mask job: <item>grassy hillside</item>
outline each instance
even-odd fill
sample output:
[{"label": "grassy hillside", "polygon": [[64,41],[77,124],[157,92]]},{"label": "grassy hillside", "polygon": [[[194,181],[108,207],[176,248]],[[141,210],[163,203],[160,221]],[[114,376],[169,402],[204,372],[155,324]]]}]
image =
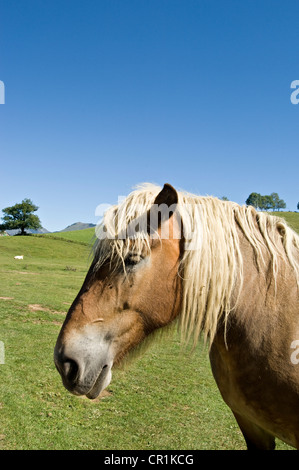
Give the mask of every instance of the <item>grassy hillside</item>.
[{"label": "grassy hillside", "polygon": [[[74,290],[81,285],[88,267],[90,250],[88,246],[44,237],[19,236],[15,237],[0,237],[0,296],[13,297],[16,302],[29,304],[40,303],[56,310],[66,310],[65,305],[73,300]],[[14,255],[24,255],[24,260],[15,260]]]},{"label": "grassy hillside", "polygon": [[[156,345],[127,371],[115,371],[113,380],[107,392],[99,399],[92,401],[72,396],[64,389],[53,362],[53,350],[57,336],[66,313],[81,285],[88,267],[89,245],[44,236],[40,237],[4,237],[0,239],[0,340],[5,344],[5,364],[0,365],[0,449],[141,449],[244,448],[244,442],[231,414],[221,398],[211,374],[206,350],[199,348],[191,361],[188,355],[182,356],[178,340],[175,338],[162,345]],[[15,260],[14,255],[24,254],[24,260]]]},{"label": "grassy hillside", "polygon": [[47,237],[56,239],[69,240],[84,243],[90,245],[92,245],[94,240],[95,234],[95,228],[93,227],[94,228],[89,228],[81,230],[52,233],[50,233],[45,235],[41,235]]},{"label": "grassy hillside", "polygon": [[274,212],[270,214],[272,214],[283,218],[288,224],[294,230],[298,233],[299,233],[299,213],[295,212]]},{"label": "grassy hillside", "polygon": [[[0,237],[0,339],[5,345],[5,364],[0,364],[0,449],[158,449],[245,449],[243,437],[229,409],[224,403],[216,386],[210,370],[207,351],[201,344],[193,355],[183,354],[177,337],[152,346],[148,352],[125,371],[114,370],[112,383],[100,398],[92,401],[72,396],[64,389],[53,362],[53,348],[66,313],[81,286],[89,265],[90,239],[91,231],[83,234],[63,233],[72,240],[45,235],[40,237]],[[14,256],[24,254],[24,260],[15,260]],[[278,441],[278,448],[287,449],[286,445]],[[72,239],[73,235],[80,236],[77,240]]]}]

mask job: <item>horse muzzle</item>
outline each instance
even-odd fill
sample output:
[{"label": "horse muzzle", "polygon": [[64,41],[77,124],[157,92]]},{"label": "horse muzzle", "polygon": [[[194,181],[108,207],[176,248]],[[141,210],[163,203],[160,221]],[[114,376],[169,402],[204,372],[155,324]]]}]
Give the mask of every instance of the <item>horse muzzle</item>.
[{"label": "horse muzzle", "polygon": [[91,399],[95,398],[109,385],[112,375],[111,371],[113,363],[113,359],[109,349],[109,343],[102,341],[98,338],[94,342],[94,338],[86,337],[81,335],[69,342],[63,342],[58,337],[54,352],[54,361],[57,369],[61,376],[63,384],[67,390],[77,396],[84,395]]}]

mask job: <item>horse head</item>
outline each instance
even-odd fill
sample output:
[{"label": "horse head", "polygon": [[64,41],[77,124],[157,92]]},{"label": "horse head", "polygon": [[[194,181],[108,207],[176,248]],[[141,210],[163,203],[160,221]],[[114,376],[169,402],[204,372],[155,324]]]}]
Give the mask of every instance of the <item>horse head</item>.
[{"label": "horse head", "polygon": [[[119,363],[146,338],[156,330],[171,323],[178,315],[180,303],[180,279],[178,275],[178,269],[180,257],[180,238],[178,234],[179,224],[174,215],[178,195],[173,187],[166,184],[156,197],[151,207],[153,217],[149,218],[149,210],[145,210],[146,226],[142,233],[136,239],[136,229],[132,236],[113,239],[106,238],[98,242],[94,258],[81,289],[69,310],[56,343],[54,354],[54,360],[65,387],[75,395],[85,395],[91,399],[96,397],[110,383],[112,366]],[[169,210],[164,211],[158,210],[161,206]]]}]

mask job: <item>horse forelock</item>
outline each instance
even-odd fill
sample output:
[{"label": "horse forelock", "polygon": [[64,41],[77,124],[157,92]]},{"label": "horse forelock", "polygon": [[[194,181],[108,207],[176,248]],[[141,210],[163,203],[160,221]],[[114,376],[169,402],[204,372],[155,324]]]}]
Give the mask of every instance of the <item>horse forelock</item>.
[{"label": "horse forelock", "polygon": [[[232,304],[233,291],[238,287],[239,293],[242,288],[244,255],[241,251],[240,236],[244,236],[253,248],[258,269],[266,269],[265,251],[268,255],[272,266],[271,275],[275,284],[280,258],[288,261],[293,267],[299,287],[299,238],[281,218],[258,212],[252,207],[241,206],[233,202],[220,200],[209,196],[198,196],[178,190],[177,216],[182,221],[184,245],[178,273],[182,280],[182,302],[179,323],[183,338],[187,342],[192,338],[195,345],[201,332],[211,343],[216,332],[220,317],[224,315],[225,323],[231,310],[236,307],[237,300]],[[161,188],[151,184],[145,184],[138,187],[118,205],[111,207],[106,213],[102,222],[98,228],[99,239],[95,243],[94,252],[95,268],[99,269],[104,262],[108,260],[115,266],[124,265],[125,258],[130,252],[139,253],[150,250],[150,237],[147,230],[146,216]],[[134,229],[128,238],[127,233],[131,223]],[[239,299],[237,294],[233,299]]]},{"label": "horse forelock", "polygon": [[126,257],[132,252],[140,254],[149,250],[150,244],[150,240],[147,228],[147,212],[151,207],[157,194],[162,188],[152,184],[146,183],[139,186],[120,203],[109,208],[104,215],[102,222],[96,228],[96,234],[97,238],[94,245],[94,257],[96,269],[99,269],[104,262],[109,259],[112,265],[116,266],[123,265]]}]

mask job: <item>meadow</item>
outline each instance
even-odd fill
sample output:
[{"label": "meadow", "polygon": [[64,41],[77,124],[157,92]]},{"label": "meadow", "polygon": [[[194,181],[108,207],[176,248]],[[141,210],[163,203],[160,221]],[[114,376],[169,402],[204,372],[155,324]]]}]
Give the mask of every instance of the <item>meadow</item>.
[{"label": "meadow", "polygon": [[292,229],[299,233],[299,213],[297,212],[271,212],[272,215],[275,215],[280,217],[284,219]]},{"label": "meadow", "polygon": [[[171,337],[159,344],[153,344],[145,354],[125,370],[114,370],[112,381],[107,390],[95,400],[72,396],[62,385],[60,377],[53,364],[53,351],[57,336],[67,311],[82,284],[89,265],[94,228],[77,232],[34,236],[0,237],[0,338],[5,348],[5,363],[0,365],[0,449],[15,450],[27,449],[128,450],[137,449],[154,450],[213,449],[218,450],[245,449],[245,443],[231,412],[222,399],[211,374],[206,347],[201,342],[195,352],[183,354],[178,336]],[[277,449],[289,449],[285,444],[277,440]],[[24,260],[15,260],[14,255],[24,255]]]}]

